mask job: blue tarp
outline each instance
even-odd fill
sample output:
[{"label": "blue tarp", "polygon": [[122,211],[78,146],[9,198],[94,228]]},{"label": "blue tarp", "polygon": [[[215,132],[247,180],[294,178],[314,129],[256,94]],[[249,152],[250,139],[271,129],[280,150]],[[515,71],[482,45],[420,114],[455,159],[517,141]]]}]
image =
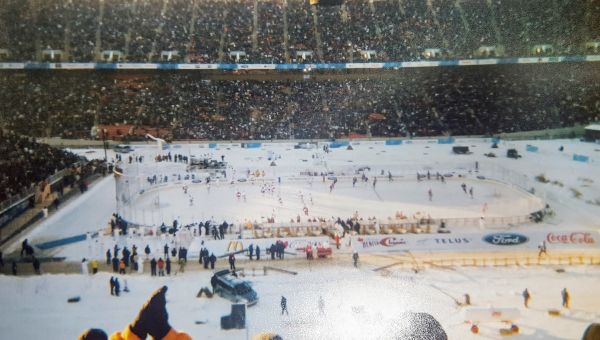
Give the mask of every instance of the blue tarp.
[{"label": "blue tarp", "polygon": [[215,143],[209,143],[208,146],[210,148],[216,148],[217,146],[217,144]]},{"label": "blue tarp", "polygon": [[526,151],[531,152],[538,152],[539,150],[537,146],[527,144],[526,147]]},{"label": "blue tarp", "polygon": [[574,161],[583,162],[589,162],[589,157],[584,155],[573,154],[573,159]]},{"label": "blue tarp", "polygon": [[402,144],[402,140],[386,140],[385,143],[385,145],[400,145]]}]

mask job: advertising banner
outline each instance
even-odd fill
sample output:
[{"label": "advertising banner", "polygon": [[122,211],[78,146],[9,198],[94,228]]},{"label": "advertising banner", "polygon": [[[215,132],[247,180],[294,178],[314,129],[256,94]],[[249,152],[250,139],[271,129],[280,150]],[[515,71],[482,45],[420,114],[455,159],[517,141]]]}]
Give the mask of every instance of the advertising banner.
[{"label": "advertising banner", "polygon": [[481,232],[471,233],[427,234],[370,235],[358,235],[352,237],[351,242],[353,250],[359,252],[391,252],[414,251],[440,252],[447,251],[491,251],[534,250],[545,241],[548,251],[553,249],[562,250],[576,249],[589,250],[600,250],[600,236],[597,232],[589,231],[539,231]]},{"label": "advertising banner", "polygon": [[217,256],[246,249],[252,244],[255,248],[259,246],[263,255],[266,255],[266,251],[269,247],[279,241],[284,243],[286,255],[295,254],[304,256],[306,247],[309,243],[314,246],[317,244],[323,244],[329,241],[329,237],[299,237],[277,238],[251,239],[219,240],[202,240],[196,237],[190,246],[189,250],[191,257],[197,257],[199,252],[202,247],[207,248],[210,253],[214,253]]}]

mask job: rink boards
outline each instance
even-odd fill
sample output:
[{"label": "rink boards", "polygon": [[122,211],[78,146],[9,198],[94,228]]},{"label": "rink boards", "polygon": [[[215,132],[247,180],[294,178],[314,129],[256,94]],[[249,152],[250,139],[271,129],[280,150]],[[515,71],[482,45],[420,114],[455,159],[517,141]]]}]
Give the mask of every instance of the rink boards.
[{"label": "rink boards", "polygon": [[442,252],[487,252],[529,250],[536,250],[545,241],[548,253],[554,250],[600,250],[600,233],[587,231],[547,231],[537,230],[535,231],[486,231],[471,233],[423,234],[357,235],[351,237],[351,246],[354,252],[400,252],[407,251]]}]

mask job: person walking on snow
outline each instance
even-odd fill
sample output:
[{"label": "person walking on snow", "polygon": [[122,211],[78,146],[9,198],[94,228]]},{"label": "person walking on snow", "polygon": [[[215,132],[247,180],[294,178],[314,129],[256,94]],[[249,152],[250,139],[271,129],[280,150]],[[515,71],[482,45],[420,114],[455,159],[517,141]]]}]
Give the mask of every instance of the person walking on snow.
[{"label": "person walking on snow", "polygon": [[211,253],[210,258],[209,256],[210,265],[211,269],[214,269],[215,267],[215,263],[217,259],[215,255],[213,254],[215,253]]},{"label": "person walking on snow", "polygon": [[234,271],[236,270],[235,263],[235,258],[234,254],[230,254],[229,256],[229,260],[230,270]]},{"label": "person walking on snow", "polygon": [[119,263],[119,274],[126,274],[125,268],[126,270],[126,264],[124,259],[121,259]]},{"label": "person walking on snow", "polygon": [[544,241],[538,246],[539,250],[538,257],[541,257],[542,254],[547,255],[547,253],[546,242]]},{"label": "person walking on snow", "polygon": [[158,276],[165,276],[164,270],[165,264],[164,260],[161,258],[160,257],[157,263],[158,271]]},{"label": "person walking on snow", "polygon": [[40,261],[35,257],[33,257],[33,262],[32,262],[34,270],[34,272],[38,275],[40,275],[41,274],[40,269]]},{"label": "person walking on snow", "polygon": [[562,306],[568,309],[569,307],[570,309],[570,295],[566,288],[563,288],[563,290],[561,290]]},{"label": "person walking on snow", "polygon": [[178,262],[179,264],[179,272],[184,273],[184,270],[186,262],[185,262],[184,258],[180,258]]},{"label": "person walking on snow", "polygon": [[250,244],[248,248],[249,255],[249,259],[252,260],[253,260],[254,251],[254,247],[253,244]]},{"label": "person walking on snow", "polygon": [[428,193],[429,201],[432,201],[432,196],[433,196],[431,188],[430,190],[429,188]]},{"label": "person walking on snow", "polygon": [[85,275],[87,275],[89,273],[87,260],[84,258],[83,257],[81,264],[81,273]]},{"label": "person walking on snow", "polygon": [[154,257],[150,262],[151,276],[156,276],[157,274],[157,270],[156,272],[157,266],[157,262]]},{"label": "person walking on snow", "polygon": [[281,315],[285,314],[284,313],[285,311],[286,315],[289,315],[287,307],[287,299],[283,296],[282,295],[280,304],[281,306]]},{"label": "person walking on snow", "polygon": [[114,286],[115,296],[117,296],[118,298],[120,291],[120,284],[117,277],[115,277],[114,280]]},{"label": "person walking on snow", "polygon": [[527,288],[522,292],[522,295],[524,300],[524,304],[525,308],[528,308],[529,303],[531,298],[531,296]]},{"label": "person walking on snow", "polygon": [[111,276],[109,281],[110,289],[110,294],[113,295],[114,295],[115,285],[114,277],[112,276]]},{"label": "person walking on snow", "polygon": [[352,255],[354,267],[357,267],[357,265],[359,257],[358,253],[355,250],[353,254],[354,255]]},{"label": "person walking on snow", "polygon": [[111,258],[112,258],[110,249],[108,249],[106,253],[106,263],[107,265],[111,265]]}]

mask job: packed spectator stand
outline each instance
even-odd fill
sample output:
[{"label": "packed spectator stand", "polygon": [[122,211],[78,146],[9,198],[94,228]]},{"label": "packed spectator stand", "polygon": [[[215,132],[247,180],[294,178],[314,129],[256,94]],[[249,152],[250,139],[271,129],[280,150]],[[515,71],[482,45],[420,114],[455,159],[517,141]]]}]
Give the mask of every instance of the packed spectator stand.
[{"label": "packed spectator stand", "polygon": [[143,126],[168,129],[171,139],[216,140],[345,138],[354,136],[377,137],[399,137],[457,135],[481,135],[565,127],[597,121],[600,117],[600,72],[598,63],[559,63],[534,65],[496,65],[472,67],[441,67],[404,69],[376,74],[370,73],[324,74],[314,79],[292,80],[273,76],[272,80],[244,80],[235,75],[216,80],[204,79],[193,72],[175,71],[133,72],[74,71],[0,71],[0,119],[5,129],[36,137],[93,138],[92,128],[98,124]]},{"label": "packed spectator stand", "polygon": [[0,163],[0,202],[17,195],[31,188],[35,185],[45,180],[50,176],[61,170],[68,168],[72,166],[79,161],[79,157],[69,152],[54,148],[44,144],[37,143],[34,138],[20,136],[14,133],[0,129],[0,153],[2,156]]},{"label": "packed spectator stand", "polygon": [[133,0],[118,1],[110,0],[49,0],[38,4],[31,1],[1,0],[0,8],[0,61],[121,61],[140,62],[153,61],[282,63],[312,61],[333,62],[394,61],[492,56],[556,55],[598,53],[598,46],[586,46],[585,42],[597,42],[600,38],[600,4],[593,0],[558,0],[550,2],[543,0],[468,1],[418,0],[401,1],[393,0],[349,0],[340,6],[314,6],[303,0],[237,0],[233,1]]}]

